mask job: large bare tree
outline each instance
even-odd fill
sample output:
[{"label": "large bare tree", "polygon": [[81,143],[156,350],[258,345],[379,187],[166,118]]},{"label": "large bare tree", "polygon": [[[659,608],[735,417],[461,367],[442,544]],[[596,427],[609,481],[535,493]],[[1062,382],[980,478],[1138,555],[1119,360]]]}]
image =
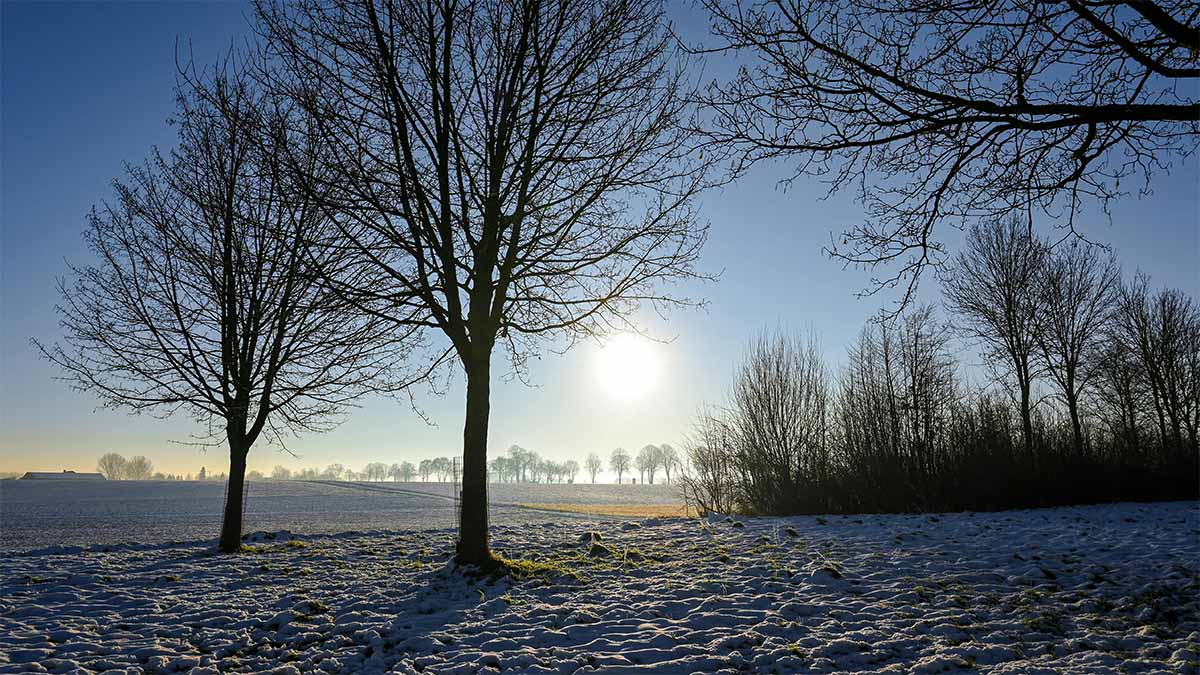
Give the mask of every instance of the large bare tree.
[{"label": "large bare tree", "polygon": [[242,64],[234,58],[209,72],[183,71],[177,105],[178,147],[167,156],[156,154],[115,183],[116,199],[91,213],[84,237],[98,260],[92,265],[72,267],[72,278],[61,283],[63,343],[40,347],[76,387],[96,394],[105,406],[164,415],[189,414],[206,429],[197,442],[227,444],[231,461],[219,548],[227,553],[240,549],[246,461],[250,449],[262,436],[279,443],[291,432],[325,430],[335,423],[342,408],[370,389],[390,383],[405,346],[391,327],[345,303],[313,265],[347,274],[342,249],[330,244],[336,231],[311,199],[288,183],[283,166],[304,156],[311,163],[315,147],[249,82]]},{"label": "large bare tree", "polygon": [[1040,371],[1037,355],[1038,322],[1045,306],[1040,286],[1048,248],[1019,217],[1010,216],[977,224],[969,229],[963,248],[944,272],[942,282],[946,305],[954,317],[953,323],[965,336],[983,345],[988,364],[1015,381],[1017,402],[1021,418],[1025,451],[1032,453],[1032,435],[1033,384]]},{"label": "large bare tree", "polygon": [[343,289],[362,304],[389,303],[388,318],[400,325],[424,327],[444,337],[449,354],[467,374],[459,562],[496,565],[488,546],[486,491],[488,429],[493,353],[500,342],[518,371],[542,340],[556,339],[567,346],[580,337],[632,326],[632,313],[642,302],[661,306],[685,301],[665,286],[690,278],[707,230],[693,216],[692,198],[703,185],[702,165],[693,158],[681,122],[688,109],[683,72],[667,34],[662,3],[611,0],[308,0],[292,3],[261,1],[257,9],[270,52],[289,76],[274,83],[309,114],[322,134],[326,173],[308,173],[309,191],[323,200],[374,283]]},{"label": "large bare tree", "polygon": [[1189,0],[964,0],[949,2],[898,0],[707,0],[718,42],[712,49],[747,59],[746,67],[728,82],[714,86],[706,97],[713,115],[706,130],[711,140],[732,150],[740,167],[765,158],[798,161],[797,174],[817,175],[856,191],[866,207],[867,223],[849,228],[831,248],[831,254],[853,264],[888,265],[870,290],[900,284],[909,299],[922,269],[944,251],[934,227],[942,219],[963,223],[1015,211],[1044,212],[1069,229],[1085,200],[1105,205],[1139,179],[1144,180],[1195,150],[1200,133],[1200,99],[1197,95],[1200,6]]}]

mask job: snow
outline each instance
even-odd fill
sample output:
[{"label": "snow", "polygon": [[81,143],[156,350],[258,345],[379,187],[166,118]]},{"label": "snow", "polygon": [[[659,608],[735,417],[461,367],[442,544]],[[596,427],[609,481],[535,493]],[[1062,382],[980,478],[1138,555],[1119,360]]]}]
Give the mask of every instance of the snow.
[{"label": "snow", "polygon": [[[473,580],[445,564],[453,544],[450,530],[259,536],[254,553],[217,557],[204,544],[92,546],[67,553],[37,552],[6,556],[0,564],[0,672],[178,672],[689,673],[732,672],[783,673],[1195,673],[1200,641],[1200,513],[1195,502],[1111,505],[993,513],[642,521],[639,527],[601,520],[506,524],[494,527],[494,546],[511,556],[561,563],[577,574],[516,581]],[[591,558],[586,550],[602,542],[614,555]]]},{"label": "snow", "polygon": [[[0,481],[0,551],[20,551],[57,545],[115,544],[132,540],[154,542],[189,541],[216,536],[224,495],[224,483],[219,481]],[[244,525],[251,530],[290,530],[312,533],[452,527],[456,516],[450,483],[295,481],[249,481]],[[552,521],[560,522],[573,516],[521,508],[520,503],[655,504],[679,502],[678,490],[670,485],[494,484],[489,486],[492,522],[513,524]]]}]

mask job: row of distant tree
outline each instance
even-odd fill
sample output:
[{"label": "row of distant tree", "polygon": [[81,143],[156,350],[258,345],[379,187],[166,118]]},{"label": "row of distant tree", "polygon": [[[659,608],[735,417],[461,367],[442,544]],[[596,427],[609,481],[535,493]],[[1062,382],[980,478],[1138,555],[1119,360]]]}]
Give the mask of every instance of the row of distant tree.
[{"label": "row of distant tree", "polygon": [[[438,457],[414,463],[407,461],[398,463],[370,462],[358,471],[336,462],[323,468],[311,467],[294,470],[278,464],[268,475],[254,469],[247,472],[246,479],[374,481],[410,482],[415,480],[445,482],[452,481],[456,470],[450,457]],[[542,457],[537,453],[513,444],[505,456],[494,458],[489,465],[489,478],[492,482],[525,483],[575,483],[582,469],[594,484],[597,475],[604,470],[605,464],[598,453],[590,453],[582,465],[575,460],[557,461]],[[682,468],[680,455],[671,445],[645,445],[635,456],[622,448],[613,449],[608,462],[609,470],[617,475],[617,482],[622,483],[626,474],[639,473],[640,482],[653,484],[659,475],[669,482]],[[167,474],[155,471],[153,463],[144,456],[125,457],[115,452],[105,454],[98,461],[97,470],[110,480],[226,480],[226,473],[209,474],[203,466],[198,474]]]},{"label": "row of distant tree", "polygon": [[[111,452],[103,455],[97,460],[97,470],[109,480],[211,480],[225,481],[227,477],[226,473],[209,474],[204,466],[197,474],[187,473],[167,473],[156,471],[153,462],[144,456],[139,455],[127,458],[118,453]],[[250,471],[248,477],[254,479],[264,479],[262,472]]]},{"label": "row of distant tree", "polygon": [[[1152,290],[1143,274],[1124,282],[1115,260],[1099,248],[1080,243],[1051,246],[1017,220],[997,220],[972,227],[961,252],[943,272],[945,321],[932,306],[914,307],[893,321],[869,324],[849,351],[849,361],[835,380],[815,344],[784,335],[763,335],[750,349],[735,378],[727,404],[700,417],[689,451],[691,470],[685,480],[685,493],[704,510],[776,513],[989,509],[1120,500],[1196,498],[1200,489],[1200,307],[1187,294],[1174,289]],[[984,383],[969,382],[958,365],[959,338],[982,348]]]},{"label": "row of distant tree", "polygon": [[[331,464],[324,468],[313,467],[293,470],[278,464],[268,477],[278,480],[325,480],[410,482],[415,480],[445,482],[455,480],[456,469],[454,460],[448,457],[437,457],[415,463],[407,461],[396,463],[371,462],[358,472],[339,463]],[[493,482],[516,483],[575,483],[583,471],[593,484],[606,465],[598,453],[590,453],[582,465],[574,460],[558,461],[541,457],[537,452],[513,444],[506,454],[495,458],[489,463],[489,480]],[[609,471],[617,475],[617,482],[622,484],[625,475],[637,470],[641,482],[653,484],[659,475],[668,482],[681,470],[681,456],[671,445],[645,445],[635,456],[622,448],[613,449],[608,462]],[[265,478],[262,474],[253,471],[248,474],[249,478]]]}]

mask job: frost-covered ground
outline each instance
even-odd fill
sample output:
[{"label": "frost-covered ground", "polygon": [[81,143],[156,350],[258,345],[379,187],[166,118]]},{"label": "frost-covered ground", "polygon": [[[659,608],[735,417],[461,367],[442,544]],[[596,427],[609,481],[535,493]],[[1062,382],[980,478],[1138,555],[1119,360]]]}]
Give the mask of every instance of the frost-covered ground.
[{"label": "frost-covered ground", "polygon": [[[579,576],[475,582],[446,567],[452,537],[448,530],[312,536],[260,542],[255,553],[220,558],[199,544],[96,547],[60,554],[17,554],[0,562],[0,672],[124,671],[129,672],[394,672],[409,673],[776,672],[1188,673],[1197,671],[1200,517],[1196,503],[1082,507],[987,514],[759,519],[741,521],[559,522],[495,527],[495,546],[510,555],[561,564]],[[589,526],[601,535],[596,544],[587,535]]]},{"label": "frost-covered ground", "polygon": [[[225,485],[218,481],[108,481],[88,482],[62,481],[0,481],[0,551],[20,551],[56,545],[81,545],[98,543],[188,541],[217,536]],[[249,530],[288,530],[307,534],[388,529],[394,530],[453,526],[455,514],[450,483],[252,481],[248,483],[245,526]],[[561,521],[573,516],[519,508],[519,503],[652,504],[678,502],[678,490],[668,485],[562,485],[499,484],[490,486],[493,522],[510,524]]]}]

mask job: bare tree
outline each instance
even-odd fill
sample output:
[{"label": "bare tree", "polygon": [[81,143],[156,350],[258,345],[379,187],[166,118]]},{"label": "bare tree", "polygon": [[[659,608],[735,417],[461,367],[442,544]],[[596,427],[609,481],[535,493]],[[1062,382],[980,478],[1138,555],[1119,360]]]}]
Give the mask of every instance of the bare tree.
[{"label": "bare tree", "polygon": [[459,562],[494,566],[488,544],[486,478],[492,356],[498,341],[504,345],[517,372],[542,340],[565,335],[567,341],[632,325],[632,313],[641,302],[661,306],[687,302],[662,290],[664,283],[689,279],[707,230],[694,218],[690,204],[702,184],[703,163],[693,158],[681,121],[689,108],[660,2],[595,1],[403,0],[274,2],[259,0],[259,17],[271,51],[289,75],[273,82],[312,117],[325,138],[323,172],[306,172],[309,190],[335,211],[344,238],[376,281],[344,288],[364,304],[391,303],[386,316],[400,325],[432,329],[449,344],[433,361],[455,355],[466,375],[462,502],[458,552]]},{"label": "bare tree", "polygon": [[1120,306],[1115,324],[1116,337],[1127,352],[1136,356],[1141,377],[1149,394],[1159,433],[1159,440],[1165,452],[1180,455],[1196,453],[1200,428],[1200,309],[1189,296],[1170,288],[1153,294],[1149,289],[1146,276],[1139,274],[1121,291]]},{"label": "bare tree", "polygon": [[830,387],[822,355],[814,342],[783,334],[763,332],[753,341],[736,373],[725,420],[736,453],[739,476],[738,497],[754,509],[769,513],[794,512],[796,504],[821,502],[823,498],[818,489],[819,481],[829,469],[829,417]]},{"label": "bare tree", "polygon": [[675,448],[668,444],[663,443],[659,447],[659,463],[663,470],[665,475],[666,482],[670,483],[672,479],[672,473],[677,472],[680,462],[679,455]]},{"label": "bare tree", "polygon": [[410,462],[406,461],[401,463],[399,475],[401,481],[408,482],[412,481],[417,472],[416,467]]},{"label": "bare tree", "polygon": [[388,465],[381,462],[371,462],[365,466],[361,474],[363,480],[368,481],[382,481],[387,478],[389,469]]},{"label": "bare tree", "polygon": [[292,471],[281,465],[276,465],[272,471],[271,476],[272,479],[281,480],[288,480],[292,478]]},{"label": "bare tree", "polygon": [[706,410],[701,410],[686,452],[689,456],[692,470],[680,476],[679,482],[685,503],[702,516],[713,512],[729,514],[736,510],[740,500],[736,445],[731,428],[723,413]]},{"label": "bare tree", "polygon": [[900,345],[899,358],[903,384],[898,407],[903,413],[903,441],[913,473],[920,476],[936,475],[944,471],[947,458],[939,452],[939,438],[949,423],[951,408],[958,398],[954,371],[956,364],[950,352],[950,327],[937,318],[933,306],[925,305],[913,308],[904,315],[898,333]]},{"label": "bare tree", "polygon": [[1104,341],[1106,328],[1115,306],[1120,287],[1119,269],[1111,256],[1102,257],[1094,247],[1073,240],[1048,255],[1038,287],[1043,309],[1037,316],[1036,337],[1045,372],[1049,374],[1066,406],[1071,423],[1075,452],[1081,456],[1084,450],[1084,439],[1080,408],[1081,400],[1101,361],[1100,354]]},{"label": "bare tree", "polygon": [[631,459],[629,453],[622,448],[617,448],[610,454],[609,467],[610,471],[617,473],[618,479],[618,484],[621,484],[623,475],[630,467]]},{"label": "bare tree", "polygon": [[99,458],[97,466],[98,471],[104,475],[107,480],[120,480],[126,477],[127,460],[121,454],[109,452],[103,455]]},{"label": "bare tree", "polygon": [[659,450],[657,446],[651,444],[643,447],[638,453],[634,461],[635,465],[639,472],[643,483],[647,482],[647,475],[649,484],[653,484],[656,471],[660,461]]},{"label": "bare tree", "polygon": [[1039,370],[1036,358],[1038,320],[1044,304],[1039,285],[1047,249],[1017,217],[980,222],[969,229],[963,248],[943,275],[943,290],[947,306],[955,316],[955,326],[965,335],[982,344],[989,364],[1015,379],[1025,450],[1032,453],[1032,387]]},{"label": "bare tree", "polygon": [[130,458],[125,468],[125,474],[128,479],[133,480],[149,480],[154,472],[153,463],[144,456],[138,455]]},{"label": "bare tree", "polygon": [[391,328],[345,304],[311,268],[310,257],[329,269],[340,269],[339,250],[325,245],[332,232],[328,220],[282,177],[282,153],[312,159],[312,145],[250,85],[240,64],[232,60],[208,73],[183,72],[177,98],[178,148],[166,157],[156,153],[146,165],[130,168],[124,181],[116,182],[117,200],[90,214],[85,239],[99,260],[94,266],[72,267],[74,280],[60,284],[64,302],[59,308],[66,343],[42,349],[76,387],[95,393],[105,405],[166,415],[184,411],[206,428],[212,443],[226,442],[230,455],[229,481],[219,548],[226,553],[240,549],[246,456],[261,435],[278,443],[290,432],[327,429],[337,421],[337,413],[389,370],[399,355],[394,341],[383,339]]},{"label": "bare tree", "polygon": [[1120,339],[1115,330],[1116,326],[1110,325],[1102,350],[1098,356],[1096,366],[1096,376],[1093,382],[1093,396],[1098,405],[1101,421],[1115,440],[1123,456],[1144,452],[1141,432],[1145,408],[1146,386],[1136,353]]},{"label": "bare tree", "polygon": [[908,301],[923,268],[943,250],[933,230],[941,219],[991,219],[1011,211],[1042,210],[1070,228],[1085,198],[1105,206],[1135,177],[1149,182],[1154,171],[1169,169],[1169,158],[1189,155],[1200,136],[1200,101],[1194,84],[1200,73],[1195,57],[1200,44],[1195,3],[1188,0],[1145,1],[1033,0],[914,2],[902,0],[706,0],[719,43],[713,49],[748,56],[754,62],[726,84],[713,86],[706,98],[713,116],[708,137],[735,152],[738,169],[761,159],[795,158],[798,173],[827,178],[835,191],[849,185],[864,202],[870,222],[846,231],[830,253],[850,263],[871,266],[894,263],[900,266],[874,282],[871,290],[904,283]]},{"label": "bare tree", "polygon": [[930,494],[932,477],[947,474],[950,462],[944,438],[958,397],[947,327],[936,319],[931,306],[910,307],[898,322],[876,322],[868,324],[849,353],[848,363],[842,374],[838,406],[841,457],[863,478],[846,486],[847,498],[868,511],[904,503],[906,508],[923,507],[936,496]]},{"label": "bare tree", "polygon": [[529,480],[529,473],[536,463],[537,457],[536,453],[527,450],[518,445],[514,444],[508,448],[508,458],[513,475],[513,480],[517,482],[524,482]]},{"label": "bare tree", "polygon": [[585,469],[588,473],[592,484],[595,483],[597,474],[603,469],[603,464],[601,458],[594,452],[588,454],[584,464]]},{"label": "bare tree", "polygon": [[568,481],[568,482],[573,484],[580,469],[580,466],[578,462],[574,460],[568,460],[563,464],[564,474]]}]

